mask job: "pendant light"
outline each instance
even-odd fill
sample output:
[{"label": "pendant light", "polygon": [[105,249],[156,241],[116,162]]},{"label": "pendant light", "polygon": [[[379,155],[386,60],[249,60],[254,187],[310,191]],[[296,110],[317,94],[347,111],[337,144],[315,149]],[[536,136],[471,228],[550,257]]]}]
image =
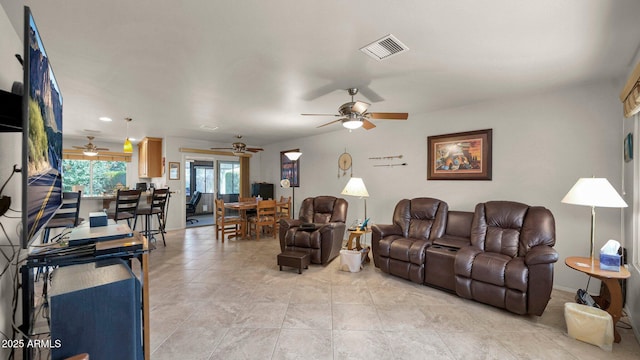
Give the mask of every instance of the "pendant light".
[{"label": "pendant light", "polygon": [[127,123],[126,139],[125,139],[123,147],[123,152],[126,153],[132,153],[133,151],[133,147],[131,141],[130,141],[128,136],[129,124],[132,120],[131,118],[125,118],[125,120]]}]

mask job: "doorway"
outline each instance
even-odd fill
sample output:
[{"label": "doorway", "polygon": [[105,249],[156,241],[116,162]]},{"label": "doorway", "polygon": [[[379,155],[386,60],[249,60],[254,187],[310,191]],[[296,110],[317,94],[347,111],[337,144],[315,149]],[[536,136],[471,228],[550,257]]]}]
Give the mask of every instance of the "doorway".
[{"label": "doorway", "polygon": [[215,168],[215,161],[207,160],[187,159],[184,164],[185,172],[185,192],[187,208],[186,227],[206,226],[210,226],[214,224],[214,199],[216,195]]},{"label": "doorway", "polygon": [[192,201],[194,210],[191,211],[187,210],[186,223],[186,227],[210,226],[215,224],[214,214],[215,210],[214,199],[218,198],[223,199],[225,203],[238,201],[240,186],[240,162],[237,160],[223,160],[195,158],[187,158],[184,165],[185,173],[185,192],[187,207],[188,210]]}]

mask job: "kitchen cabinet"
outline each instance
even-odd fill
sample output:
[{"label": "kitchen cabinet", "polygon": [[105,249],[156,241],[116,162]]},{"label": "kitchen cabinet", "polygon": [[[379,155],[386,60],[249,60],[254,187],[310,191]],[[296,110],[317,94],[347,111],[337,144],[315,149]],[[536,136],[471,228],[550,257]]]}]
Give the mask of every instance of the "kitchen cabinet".
[{"label": "kitchen cabinet", "polygon": [[138,169],[140,178],[147,178],[162,177],[162,138],[145,137],[138,145],[138,160],[139,164]]}]

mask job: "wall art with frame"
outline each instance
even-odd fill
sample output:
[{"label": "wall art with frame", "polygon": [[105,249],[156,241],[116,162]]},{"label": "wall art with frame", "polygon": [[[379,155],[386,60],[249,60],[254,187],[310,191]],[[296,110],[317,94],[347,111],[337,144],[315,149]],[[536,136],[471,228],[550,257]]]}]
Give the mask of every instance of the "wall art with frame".
[{"label": "wall art with frame", "polygon": [[492,129],[484,129],[473,131],[447,134],[432,136],[428,136],[427,180],[492,180]]}]

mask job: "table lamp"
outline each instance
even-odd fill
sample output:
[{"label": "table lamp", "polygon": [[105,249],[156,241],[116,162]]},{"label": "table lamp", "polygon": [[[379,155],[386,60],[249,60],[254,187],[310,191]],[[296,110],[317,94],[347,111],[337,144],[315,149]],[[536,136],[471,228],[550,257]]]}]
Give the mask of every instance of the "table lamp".
[{"label": "table lamp", "polygon": [[363,221],[366,221],[367,217],[366,199],[369,195],[365,185],[362,179],[363,178],[351,177],[348,182],[344,189],[342,190],[341,194],[345,195],[361,197],[364,201],[365,212]]},{"label": "table lamp", "polygon": [[563,203],[587,206],[591,206],[591,235],[590,256],[593,266],[594,260],[595,232],[595,207],[623,208],[628,206],[609,182],[606,178],[580,178],[561,201]]}]

